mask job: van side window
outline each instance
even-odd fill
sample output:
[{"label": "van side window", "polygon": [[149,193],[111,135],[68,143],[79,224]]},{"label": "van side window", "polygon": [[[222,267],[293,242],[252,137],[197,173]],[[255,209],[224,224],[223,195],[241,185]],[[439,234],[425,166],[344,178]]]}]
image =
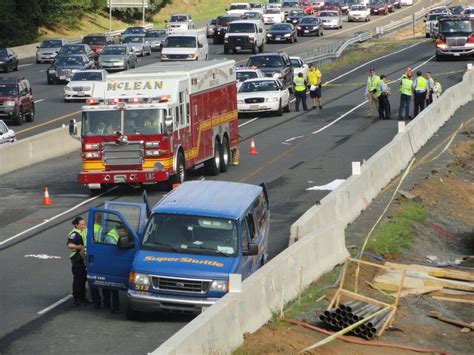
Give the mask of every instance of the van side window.
[{"label": "van side window", "polygon": [[254,218],[252,213],[251,212],[247,214],[247,218],[246,218],[248,222],[250,238],[250,241],[253,241],[256,237],[257,236],[256,232],[256,228]]},{"label": "van side window", "polygon": [[116,215],[99,212],[95,212],[94,216],[93,233],[94,233],[93,240],[93,244],[105,244],[114,246],[118,244],[118,241],[120,237],[126,236],[130,239],[132,239],[132,235],[129,229]]},{"label": "van side window", "polygon": [[262,192],[254,203],[254,208],[256,217],[257,227],[260,233],[264,232],[265,225],[268,219],[268,209],[267,205],[266,200]]},{"label": "van side window", "polygon": [[247,221],[246,219],[242,222],[241,226],[242,232],[242,250],[244,251],[248,250],[248,243],[249,245],[248,238],[248,230]]}]

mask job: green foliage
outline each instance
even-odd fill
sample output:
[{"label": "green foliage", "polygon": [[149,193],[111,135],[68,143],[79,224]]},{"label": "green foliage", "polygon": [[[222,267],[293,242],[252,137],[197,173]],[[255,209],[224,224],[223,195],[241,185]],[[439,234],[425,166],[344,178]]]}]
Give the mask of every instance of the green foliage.
[{"label": "green foliage", "polygon": [[379,227],[376,230],[373,237],[369,241],[366,248],[378,254],[389,254],[398,255],[404,250],[409,249],[413,243],[413,232],[411,226],[415,223],[423,223],[426,219],[427,216],[426,211],[420,203],[410,201],[406,201],[401,204],[399,213],[391,220],[385,222]]}]

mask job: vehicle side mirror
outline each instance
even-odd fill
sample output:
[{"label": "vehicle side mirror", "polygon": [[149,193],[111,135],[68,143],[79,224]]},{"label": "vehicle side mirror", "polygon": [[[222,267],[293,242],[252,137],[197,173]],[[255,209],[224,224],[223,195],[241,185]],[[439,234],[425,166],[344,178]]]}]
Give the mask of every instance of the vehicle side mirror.
[{"label": "vehicle side mirror", "polygon": [[259,33],[263,33],[263,29],[261,27],[259,30]]},{"label": "vehicle side mirror", "polygon": [[199,48],[203,48],[203,44],[199,42],[198,45]]},{"label": "vehicle side mirror", "polygon": [[168,23],[168,20],[163,21],[166,23]]},{"label": "vehicle side mirror", "polygon": [[173,120],[171,116],[169,115],[170,116],[166,116],[165,121],[165,133],[170,134],[173,130]]},{"label": "vehicle side mirror", "polygon": [[427,21],[425,17],[423,20],[423,22],[426,22]]},{"label": "vehicle side mirror", "polygon": [[37,46],[35,47],[38,49],[41,47]]},{"label": "vehicle side mirror", "polygon": [[228,8],[225,8],[225,11],[228,11]]},{"label": "vehicle side mirror", "polygon": [[77,123],[75,119],[73,119],[69,121],[69,133],[72,137],[73,136],[77,135]]},{"label": "vehicle side mirror", "polygon": [[118,241],[117,246],[120,249],[131,249],[135,247],[135,244],[134,239],[128,236],[121,236]]},{"label": "vehicle side mirror", "polygon": [[251,256],[258,255],[258,244],[250,243],[248,247],[248,250],[244,250],[243,253],[244,256]]}]

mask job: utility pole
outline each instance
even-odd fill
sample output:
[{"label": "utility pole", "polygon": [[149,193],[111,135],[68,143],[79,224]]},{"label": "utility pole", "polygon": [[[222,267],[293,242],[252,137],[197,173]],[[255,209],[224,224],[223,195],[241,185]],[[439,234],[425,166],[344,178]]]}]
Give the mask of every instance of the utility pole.
[{"label": "utility pole", "polygon": [[142,0],[142,24],[144,27],[145,23],[145,0]]},{"label": "utility pole", "polygon": [[109,0],[109,32],[112,32],[112,0]]}]

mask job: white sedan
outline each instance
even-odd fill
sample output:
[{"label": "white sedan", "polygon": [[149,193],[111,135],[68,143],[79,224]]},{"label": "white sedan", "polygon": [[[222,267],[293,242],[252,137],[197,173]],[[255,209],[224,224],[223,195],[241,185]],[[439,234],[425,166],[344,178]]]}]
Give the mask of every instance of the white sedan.
[{"label": "white sedan", "polygon": [[400,6],[409,6],[413,5],[413,0],[401,0],[400,4],[402,5]]},{"label": "white sedan", "polygon": [[281,23],[285,22],[285,13],[279,8],[274,7],[276,8],[268,8],[264,11],[263,15],[264,23],[267,24]]},{"label": "white sedan", "polygon": [[352,5],[348,13],[348,22],[359,21],[363,21],[367,22],[370,21],[370,10],[367,6],[358,4],[356,5]]},{"label": "white sedan", "polygon": [[237,68],[235,72],[236,72],[236,80],[237,78],[236,86],[237,84],[237,89],[239,89],[243,82],[249,79],[260,78],[264,78],[266,77],[264,73],[260,70],[256,68]]},{"label": "white sedan", "polygon": [[289,112],[290,108],[290,95],[289,90],[285,88],[283,84],[280,80],[272,78],[258,78],[246,80],[241,86],[237,95],[237,101],[238,113],[250,113],[271,112],[275,112],[277,116],[281,116],[283,111]]},{"label": "white sedan", "polygon": [[296,78],[297,77],[299,73],[303,73],[303,77],[306,78],[308,70],[308,65],[304,63],[304,62],[301,57],[297,56],[290,56],[290,58],[291,64],[293,68],[294,78]]},{"label": "white sedan", "polygon": [[93,88],[95,82],[102,81],[106,81],[107,72],[104,70],[84,70],[76,72],[68,83],[64,88],[64,101],[83,100],[91,97]]}]

